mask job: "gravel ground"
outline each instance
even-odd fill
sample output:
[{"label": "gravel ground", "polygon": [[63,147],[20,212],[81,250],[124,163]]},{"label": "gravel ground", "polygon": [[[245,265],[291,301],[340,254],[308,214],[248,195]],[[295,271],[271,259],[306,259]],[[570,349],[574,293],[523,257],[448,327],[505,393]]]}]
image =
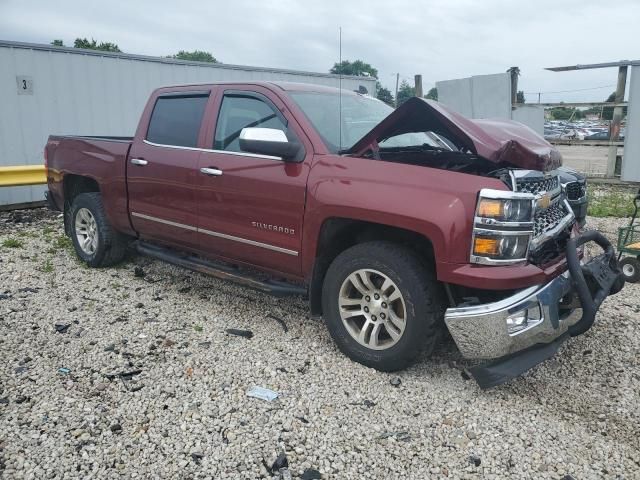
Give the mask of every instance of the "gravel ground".
[{"label": "gravel ground", "polygon": [[[270,478],[269,469],[278,454],[285,451],[293,477],[312,478],[315,470],[325,478],[532,478],[541,479],[640,478],[640,338],[638,329],[640,285],[628,285],[621,294],[607,300],[590,332],[565,344],[557,356],[508,384],[484,392],[457,367],[460,357],[453,343],[445,343],[435,355],[398,374],[384,374],[352,362],[337,351],[321,321],[310,320],[303,299],[279,299],[158,262],[136,256],[116,269],[89,270],[76,261],[62,232],[61,219],[42,210],[0,214],[0,456],[0,475],[9,478]],[[280,397],[272,402],[247,397],[246,391],[256,385],[279,391]],[[591,226],[612,235],[621,221],[611,219],[592,219]],[[253,331],[251,339],[224,333],[229,327]]]}]

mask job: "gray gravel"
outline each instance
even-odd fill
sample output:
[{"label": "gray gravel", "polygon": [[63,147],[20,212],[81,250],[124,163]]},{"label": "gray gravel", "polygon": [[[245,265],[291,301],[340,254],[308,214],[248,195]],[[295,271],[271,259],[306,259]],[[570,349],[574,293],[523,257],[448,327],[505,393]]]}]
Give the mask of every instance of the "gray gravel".
[{"label": "gray gravel", "polygon": [[[633,285],[606,301],[594,329],[564,345],[557,356],[509,384],[483,392],[456,367],[461,358],[451,342],[444,344],[435,355],[398,374],[384,374],[354,363],[338,352],[321,322],[309,319],[305,302],[300,299],[278,299],[148,259],[134,257],[117,269],[89,270],[76,261],[62,235],[61,218],[37,210],[14,214],[0,213],[0,244],[11,238],[22,242],[21,248],[0,247],[0,475],[9,478],[270,478],[268,470],[278,454],[285,452],[294,478],[310,468],[320,471],[324,478],[516,478],[557,479],[640,478],[640,338],[639,333],[640,285]],[[272,403],[245,396],[251,386],[264,386],[281,394]],[[591,225],[613,235],[620,220],[591,220]],[[253,331],[251,339],[225,333],[229,327]],[[135,266],[143,267],[145,277],[134,276]],[[288,332],[270,314],[285,321]]]}]

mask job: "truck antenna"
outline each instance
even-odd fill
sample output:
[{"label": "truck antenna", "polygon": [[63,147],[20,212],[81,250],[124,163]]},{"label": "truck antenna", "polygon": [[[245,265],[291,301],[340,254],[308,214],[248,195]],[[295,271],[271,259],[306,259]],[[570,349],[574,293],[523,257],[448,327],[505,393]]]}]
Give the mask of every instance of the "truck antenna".
[{"label": "truck antenna", "polygon": [[339,30],[339,149],[338,153],[340,154],[342,151],[342,28],[340,25]]}]

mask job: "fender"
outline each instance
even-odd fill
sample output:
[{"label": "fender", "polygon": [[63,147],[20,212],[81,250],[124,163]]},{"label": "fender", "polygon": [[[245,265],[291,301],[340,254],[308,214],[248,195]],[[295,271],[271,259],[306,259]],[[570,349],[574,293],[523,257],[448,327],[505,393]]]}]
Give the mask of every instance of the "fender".
[{"label": "fender", "polygon": [[333,155],[317,156],[312,166],[308,182],[308,194],[303,233],[302,264],[303,275],[309,279],[317,255],[318,241],[323,223],[329,218],[343,218],[365,221],[404,229],[423,235],[432,243],[437,262],[468,263],[473,221],[478,191],[483,188],[507,189],[501,180],[420,166],[395,163],[363,158]]}]

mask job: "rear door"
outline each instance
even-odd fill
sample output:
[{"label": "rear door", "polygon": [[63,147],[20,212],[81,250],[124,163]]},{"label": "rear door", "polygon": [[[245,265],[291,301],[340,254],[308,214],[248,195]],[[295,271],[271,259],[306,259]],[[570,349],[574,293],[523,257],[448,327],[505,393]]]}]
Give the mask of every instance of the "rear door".
[{"label": "rear door", "polygon": [[[306,187],[312,148],[302,131],[280,100],[264,88],[256,87],[227,89],[217,100],[215,124],[207,137],[209,151],[203,151],[199,161],[200,173],[197,180],[199,240],[201,250],[212,256],[220,256],[292,275],[300,275],[300,252]],[[304,147],[297,162],[289,162],[277,157],[242,152],[239,147],[239,133],[245,127],[263,127],[283,130],[289,139],[301,143]],[[215,175],[205,173],[214,170]]]},{"label": "rear door", "polygon": [[127,167],[129,209],[133,226],[142,238],[181,247],[197,249],[198,241],[196,230],[197,219],[196,176],[200,152],[199,145],[205,109],[210,95],[209,91],[179,90],[158,94],[146,121],[141,118],[141,125],[148,124],[146,131],[138,131],[131,149]]}]

